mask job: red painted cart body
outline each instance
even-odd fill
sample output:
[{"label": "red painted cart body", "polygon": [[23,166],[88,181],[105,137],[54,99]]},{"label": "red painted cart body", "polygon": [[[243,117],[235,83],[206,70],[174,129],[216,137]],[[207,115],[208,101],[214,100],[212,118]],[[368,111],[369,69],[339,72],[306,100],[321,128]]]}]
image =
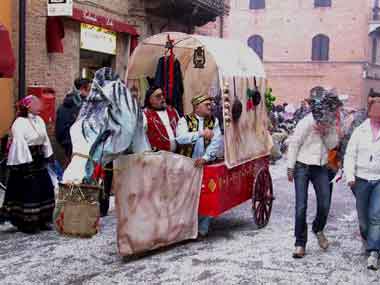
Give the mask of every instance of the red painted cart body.
[{"label": "red painted cart body", "polygon": [[217,217],[228,210],[252,199],[252,207],[254,214],[254,220],[259,227],[263,227],[268,223],[270,216],[273,198],[273,194],[272,183],[269,172],[269,159],[267,156],[253,160],[229,170],[223,162],[216,164],[205,166],[204,171],[199,208],[199,215],[206,216]]}]

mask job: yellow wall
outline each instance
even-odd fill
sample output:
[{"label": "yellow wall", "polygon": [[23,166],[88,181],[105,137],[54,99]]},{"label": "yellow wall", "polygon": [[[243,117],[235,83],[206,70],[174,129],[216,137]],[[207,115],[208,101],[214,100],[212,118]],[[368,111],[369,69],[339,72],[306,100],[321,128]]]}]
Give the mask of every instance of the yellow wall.
[{"label": "yellow wall", "polygon": [[[4,78],[0,78],[0,138],[6,133],[9,128],[12,121],[14,112],[13,103],[14,102],[13,97],[13,79]],[[4,25],[7,28],[11,36],[12,26],[12,0],[0,0],[0,23]]]}]

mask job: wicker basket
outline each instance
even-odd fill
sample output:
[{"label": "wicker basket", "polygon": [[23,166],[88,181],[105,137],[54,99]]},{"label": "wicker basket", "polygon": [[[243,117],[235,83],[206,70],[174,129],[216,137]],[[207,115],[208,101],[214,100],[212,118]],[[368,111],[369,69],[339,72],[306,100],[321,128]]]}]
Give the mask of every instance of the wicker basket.
[{"label": "wicker basket", "polygon": [[57,231],[61,234],[78,237],[91,237],[99,231],[99,220],[100,216],[99,203],[99,197],[102,191],[101,187],[97,186],[80,184],[81,185],[76,185],[60,184],[58,196],[54,213],[54,224]]}]

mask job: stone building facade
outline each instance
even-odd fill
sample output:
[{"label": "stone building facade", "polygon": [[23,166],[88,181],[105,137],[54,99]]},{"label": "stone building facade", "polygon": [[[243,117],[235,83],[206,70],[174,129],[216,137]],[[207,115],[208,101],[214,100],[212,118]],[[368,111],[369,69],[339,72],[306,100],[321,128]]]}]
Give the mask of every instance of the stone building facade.
[{"label": "stone building facade", "polygon": [[[356,106],[364,105],[370,87],[380,90],[378,61],[372,61],[373,47],[373,34],[369,37],[369,26],[373,21],[373,7],[378,4],[373,0],[282,0],[232,0],[227,33],[228,37],[241,40],[248,43],[251,38],[251,46],[255,49],[262,49],[263,59],[270,85],[273,89],[273,94],[278,97],[279,102],[289,102],[297,104],[304,98],[308,96],[313,88],[319,87],[336,88],[338,92],[349,96],[349,104]],[[313,60],[313,40],[319,35],[325,36],[327,42],[321,44],[327,44],[327,59]],[[317,54],[320,47],[317,42],[314,50]]]}]

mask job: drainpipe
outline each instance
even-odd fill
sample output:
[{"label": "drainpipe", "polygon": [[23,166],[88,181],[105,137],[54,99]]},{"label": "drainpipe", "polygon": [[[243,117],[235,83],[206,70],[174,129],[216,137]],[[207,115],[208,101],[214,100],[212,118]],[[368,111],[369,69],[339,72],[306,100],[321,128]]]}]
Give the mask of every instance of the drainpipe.
[{"label": "drainpipe", "polygon": [[19,50],[18,73],[18,81],[19,95],[19,99],[22,99],[26,94],[26,88],[25,84],[26,80],[25,75],[25,60],[26,40],[25,42],[26,34],[26,0],[20,0],[19,3]]},{"label": "drainpipe", "polygon": [[220,21],[219,34],[220,38],[223,38],[224,36],[224,15],[220,16]]}]

